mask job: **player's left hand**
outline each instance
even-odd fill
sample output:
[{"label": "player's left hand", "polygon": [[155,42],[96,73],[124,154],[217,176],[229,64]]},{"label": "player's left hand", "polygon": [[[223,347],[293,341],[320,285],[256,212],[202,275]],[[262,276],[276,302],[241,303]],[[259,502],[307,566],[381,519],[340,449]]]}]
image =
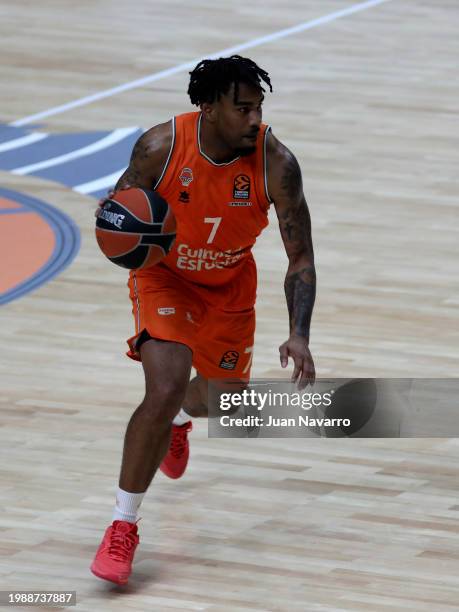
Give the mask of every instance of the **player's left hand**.
[{"label": "player's left hand", "polygon": [[285,368],[288,364],[288,358],[291,357],[294,362],[294,370],[290,381],[298,384],[298,389],[304,389],[308,384],[313,385],[315,381],[315,368],[313,359],[308,346],[307,338],[292,334],[286,342],[279,347],[281,367]]}]

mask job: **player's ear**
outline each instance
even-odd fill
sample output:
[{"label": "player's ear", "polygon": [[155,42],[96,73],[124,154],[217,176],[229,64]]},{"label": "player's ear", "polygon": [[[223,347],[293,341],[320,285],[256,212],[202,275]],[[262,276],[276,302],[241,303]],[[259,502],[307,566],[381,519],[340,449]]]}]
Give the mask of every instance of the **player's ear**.
[{"label": "player's ear", "polygon": [[203,115],[205,119],[211,123],[215,123],[217,114],[216,111],[216,106],[217,105],[206,102],[205,102],[201,104],[201,110]]}]

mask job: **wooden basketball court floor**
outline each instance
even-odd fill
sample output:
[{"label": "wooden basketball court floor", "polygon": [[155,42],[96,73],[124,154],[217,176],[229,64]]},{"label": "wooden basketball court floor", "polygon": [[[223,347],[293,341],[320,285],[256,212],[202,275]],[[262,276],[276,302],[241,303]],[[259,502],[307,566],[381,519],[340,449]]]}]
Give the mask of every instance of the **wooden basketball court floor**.
[{"label": "wooden basketball court floor", "polygon": [[[142,369],[124,356],[124,340],[133,333],[124,272],[107,262],[98,250],[93,234],[95,199],[48,179],[1,170],[1,187],[42,200],[70,216],[81,232],[81,249],[71,265],[47,283],[1,306],[1,464],[0,590],[77,590],[78,610],[162,610],[447,611],[459,609],[458,442],[454,439],[208,439],[206,422],[198,421],[191,437],[191,466],[180,482],[157,476],[142,506],[141,541],[131,582],[124,590],[94,578],[87,569],[111,515],[125,424],[142,396]],[[133,5],[113,0],[71,3],[17,1],[1,3],[1,123],[25,126],[55,134],[115,129],[130,126],[148,127],[190,109],[186,94],[188,72],[173,67],[264,36],[269,38],[241,51],[270,72],[275,90],[265,102],[265,120],[299,158],[312,217],[319,289],[312,326],[312,348],[319,376],[455,378],[459,368],[457,163],[459,78],[457,70],[459,7],[454,0],[393,0],[359,5],[348,0],[193,2],[140,0]],[[260,282],[254,377],[281,377],[277,348],[287,337],[287,315],[282,287],[286,263],[274,215],[256,248]],[[164,70],[171,71],[136,87],[62,109],[56,107]],[[3,270],[17,265],[10,257]],[[286,34],[283,29],[307,24]]]}]

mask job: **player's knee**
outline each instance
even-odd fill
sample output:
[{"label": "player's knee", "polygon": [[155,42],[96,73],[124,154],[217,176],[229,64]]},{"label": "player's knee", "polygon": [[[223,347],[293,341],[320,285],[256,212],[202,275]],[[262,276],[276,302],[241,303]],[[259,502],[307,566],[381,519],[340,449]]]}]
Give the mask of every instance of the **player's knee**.
[{"label": "player's knee", "polygon": [[170,423],[178,412],[186,390],[186,384],[179,381],[169,380],[165,380],[156,382],[153,388],[146,393],[143,403],[143,408],[149,415],[153,419],[163,423]]}]

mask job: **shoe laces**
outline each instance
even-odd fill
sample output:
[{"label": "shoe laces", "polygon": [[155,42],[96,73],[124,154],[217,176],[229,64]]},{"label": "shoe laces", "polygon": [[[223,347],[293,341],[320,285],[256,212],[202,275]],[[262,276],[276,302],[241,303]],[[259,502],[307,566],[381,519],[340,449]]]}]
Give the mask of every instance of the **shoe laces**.
[{"label": "shoe laces", "polygon": [[120,561],[125,561],[129,558],[130,554],[136,543],[136,538],[133,532],[133,529],[127,530],[120,529],[115,526],[112,531],[109,546],[109,556],[115,560]]},{"label": "shoe laces", "polygon": [[184,426],[178,426],[173,428],[172,437],[170,445],[169,451],[177,460],[182,456],[186,449],[187,439],[187,435],[190,428],[187,422]]}]

